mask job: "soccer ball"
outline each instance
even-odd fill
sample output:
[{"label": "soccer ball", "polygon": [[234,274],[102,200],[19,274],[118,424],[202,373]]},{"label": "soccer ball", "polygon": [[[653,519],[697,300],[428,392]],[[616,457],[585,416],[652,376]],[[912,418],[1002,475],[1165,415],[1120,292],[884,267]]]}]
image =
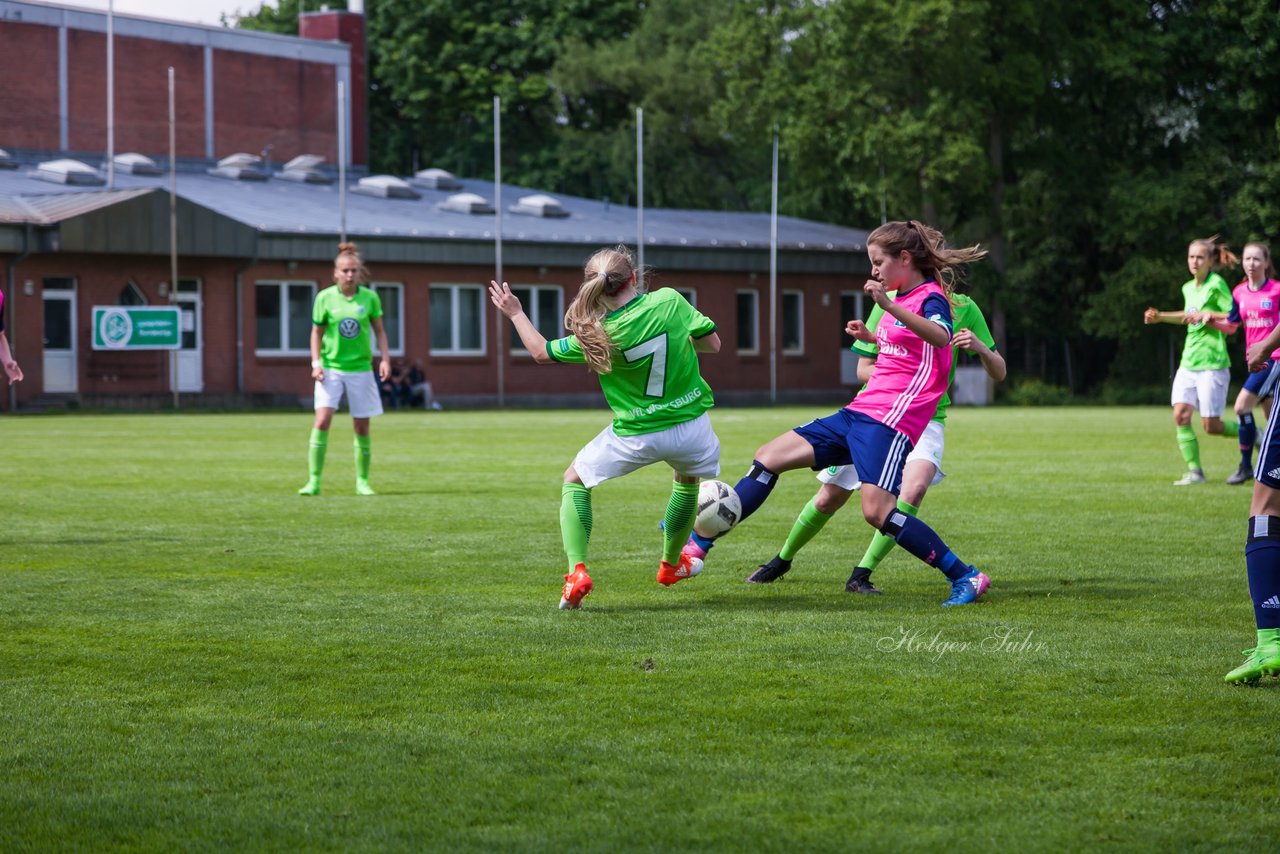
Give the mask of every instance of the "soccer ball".
[{"label": "soccer ball", "polygon": [[742,509],[739,497],[732,487],[720,480],[706,480],[700,484],[694,527],[694,531],[704,537],[717,537],[731,530],[742,517]]}]

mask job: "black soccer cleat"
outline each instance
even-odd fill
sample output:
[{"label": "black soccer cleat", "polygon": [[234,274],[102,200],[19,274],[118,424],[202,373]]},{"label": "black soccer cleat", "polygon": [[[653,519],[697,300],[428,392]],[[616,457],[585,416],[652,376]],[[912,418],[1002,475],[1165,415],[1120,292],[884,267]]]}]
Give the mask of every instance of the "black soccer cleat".
[{"label": "black soccer cleat", "polygon": [[1241,464],[1237,470],[1225,480],[1227,484],[1236,485],[1244,484],[1253,479],[1253,472],[1251,467]]},{"label": "black soccer cleat", "polygon": [[870,578],[871,570],[861,567],[856,567],[845,586],[847,592],[857,593],[869,595],[883,595],[883,591],[879,590],[871,583]]},{"label": "black soccer cleat", "polygon": [[791,561],[783,559],[779,556],[775,556],[766,563],[760,566],[746,579],[746,583],[761,584],[771,583],[779,579],[791,569]]}]

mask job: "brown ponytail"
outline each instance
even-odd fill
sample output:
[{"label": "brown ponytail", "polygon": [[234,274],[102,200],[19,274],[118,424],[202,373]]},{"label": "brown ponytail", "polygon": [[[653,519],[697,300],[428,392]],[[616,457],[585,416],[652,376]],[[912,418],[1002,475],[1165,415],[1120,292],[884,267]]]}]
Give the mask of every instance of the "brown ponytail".
[{"label": "brown ponytail", "polygon": [[957,272],[965,264],[979,260],[987,255],[987,251],[978,245],[956,249],[946,247],[944,237],[940,231],[915,220],[889,222],[875,229],[867,238],[868,245],[875,244],[892,256],[904,250],[908,252],[915,267],[926,276],[936,279],[949,296],[954,292]]}]

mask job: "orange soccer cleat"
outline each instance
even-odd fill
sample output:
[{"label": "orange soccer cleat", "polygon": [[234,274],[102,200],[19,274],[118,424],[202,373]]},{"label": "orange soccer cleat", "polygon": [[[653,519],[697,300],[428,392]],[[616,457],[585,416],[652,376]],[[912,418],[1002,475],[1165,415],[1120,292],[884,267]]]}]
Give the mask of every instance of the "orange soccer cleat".
[{"label": "orange soccer cleat", "polygon": [[660,566],[657,573],[657,582],[665,586],[670,586],[684,579],[698,575],[703,569],[703,561],[693,557],[687,552],[682,551],[678,564],[674,566],[664,560],[660,562]]},{"label": "orange soccer cleat", "polygon": [[577,609],[581,607],[582,599],[593,590],[593,583],[585,568],[584,564],[578,563],[572,572],[564,576],[565,582],[559,606],[560,609]]}]

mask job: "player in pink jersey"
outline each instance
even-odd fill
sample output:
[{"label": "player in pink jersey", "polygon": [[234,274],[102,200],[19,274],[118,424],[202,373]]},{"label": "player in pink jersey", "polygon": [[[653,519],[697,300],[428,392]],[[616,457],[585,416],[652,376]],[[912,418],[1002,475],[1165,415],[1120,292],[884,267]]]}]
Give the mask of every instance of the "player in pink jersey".
[{"label": "player in pink jersey", "polygon": [[21,369],[13,357],[5,331],[3,315],[4,295],[0,291],[0,361],[11,385],[24,379]]},{"label": "player in pink jersey", "polygon": [[[1228,313],[1201,312],[1199,318],[1229,335],[1244,325],[1246,350],[1263,341],[1280,320],[1280,281],[1275,280],[1268,246],[1253,241],[1245,246],[1241,259],[1247,278],[1232,290],[1233,304]],[[1238,470],[1227,478],[1227,484],[1244,484],[1253,478],[1252,452],[1258,434],[1252,411],[1264,400],[1264,415],[1270,418],[1269,410],[1276,380],[1280,373],[1280,348],[1271,353],[1264,369],[1248,374],[1234,404],[1239,423],[1239,444],[1241,460]]]},{"label": "player in pink jersey", "polygon": [[[742,504],[742,520],[754,512],[767,500],[781,472],[801,468],[820,469],[835,465],[854,465],[862,482],[861,505],[865,520],[914,555],[943,572],[953,589],[944,606],[968,604],[978,600],[990,583],[985,574],[959,560],[926,523],[895,508],[905,461],[947,389],[952,358],[952,319],[949,298],[957,266],[986,256],[981,248],[947,249],[941,232],[913,220],[883,224],[869,235],[867,249],[873,277],[863,288],[886,313],[873,337],[860,319],[847,322],[846,333],[859,340],[878,344],[877,367],[866,387],[847,407],[778,436],[758,449],[749,471],[734,486]],[[713,542],[693,532],[684,550],[691,560],[703,561]]]}]

